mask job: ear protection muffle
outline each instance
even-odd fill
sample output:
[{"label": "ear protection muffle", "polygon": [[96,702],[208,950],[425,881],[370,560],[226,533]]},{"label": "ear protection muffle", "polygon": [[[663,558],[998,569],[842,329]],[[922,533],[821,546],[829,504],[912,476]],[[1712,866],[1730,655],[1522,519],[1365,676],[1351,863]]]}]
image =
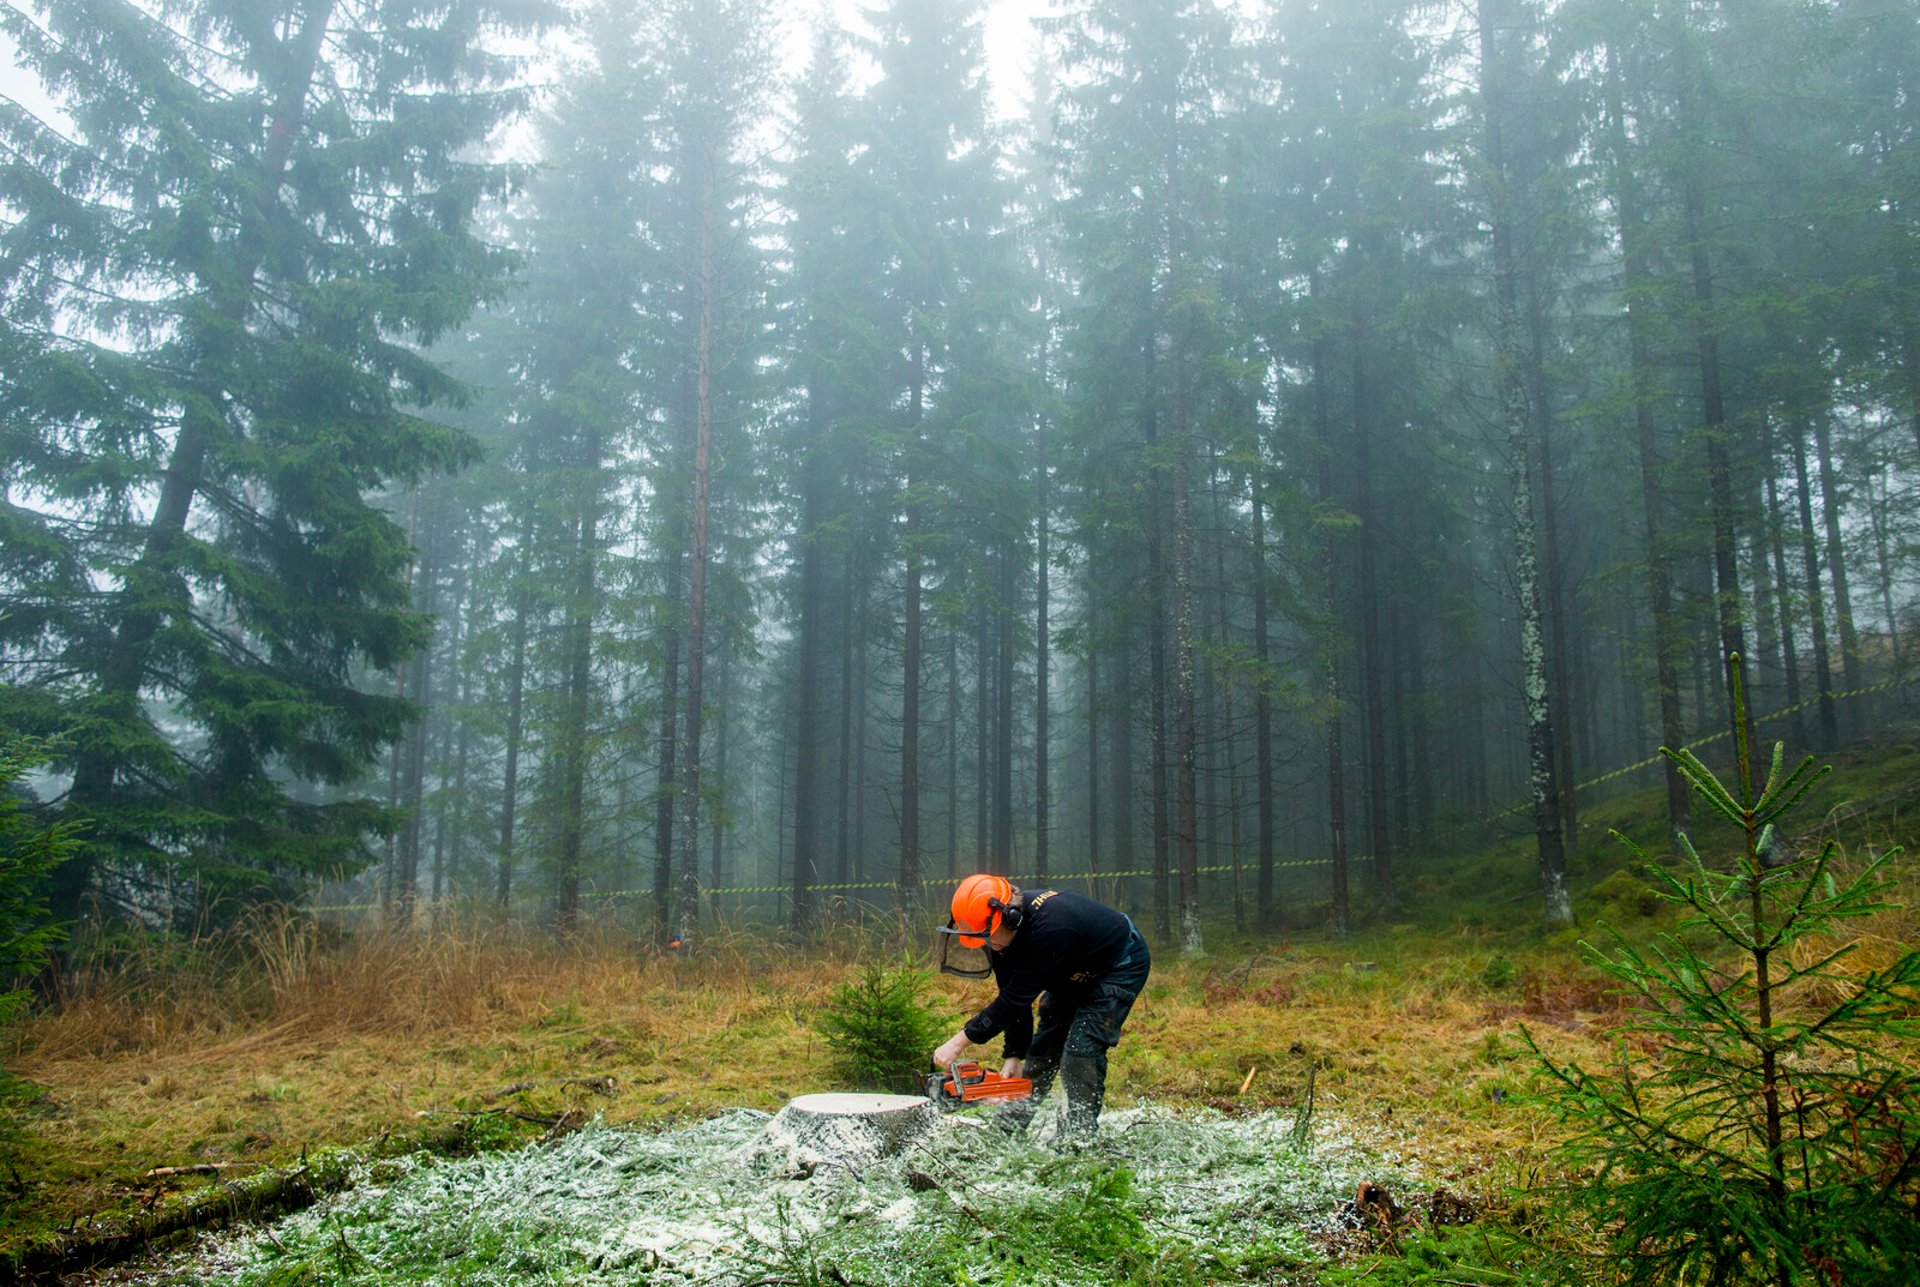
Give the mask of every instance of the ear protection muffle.
[{"label": "ear protection muffle", "polygon": [[989,909],[1000,913],[1002,922],[1008,930],[1017,930],[1023,926],[1027,917],[1027,908],[1023,905],[1007,903],[990,896],[987,901]]}]

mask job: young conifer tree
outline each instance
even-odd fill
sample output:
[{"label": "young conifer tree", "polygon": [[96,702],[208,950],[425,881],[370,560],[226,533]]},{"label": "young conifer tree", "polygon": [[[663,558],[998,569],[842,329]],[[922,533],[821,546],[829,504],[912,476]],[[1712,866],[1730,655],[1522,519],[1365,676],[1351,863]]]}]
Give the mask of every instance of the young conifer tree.
[{"label": "young conifer tree", "polygon": [[[1665,749],[1706,804],[1742,836],[1731,869],[1708,864],[1684,834],[1677,871],[1645,862],[1656,896],[1685,910],[1681,927],[1642,950],[1612,930],[1612,952],[1588,951],[1631,1002],[1618,1068],[1599,1072],[1555,1062],[1524,1036],[1556,1088],[1549,1106],[1580,1129],[1564,1152],[1579,1177],[1568,1199],[1603,1234],[1605,1260],[1632,1283],[1809,1284],[1900,1281],[1920,1259],[1920,1075],[1897,1051],[1920,1033],[1920,952],[1905,950],[1881,970],[1860,969],[1861,919],[1886,909],[1893,850],[1848,873],[1835,839],[1806,855],[1793,852],[1775,829],[1825,773],[1808,758],[1789,771],[1777,743],[1766,780],[1755,790],[1749,746],[1737,725],[1737,779],[1730,789],[1690,751]],[[1635,1045],[1658,1050],[1653,1060],[1628,1057]]]},{"label": "young conifer tree", "polygon": [[157,889],[186,890],[189,910],[224,890],[281,887],[289,877],[353,867],[384,812],[367,801],[295,788],[296,783],[351,784],[404,726],[408,703],[360,676],[392,668],[423,645],[431,625],[409,607],[407,533],[371,500],[471,457],[471,439],[425,417],[464,391],[420,351],[503,286],[511,260],[474,234],[475,206],[510,183],[508,169],[479,161],[493,129],[519,105],[516,60],[489,51],[497,32],[529,33],[553,17],[548,0],[454,0],[428,7],[396,0],[189,0],[157,6],[122,0],[46,1],[0,10],[1,25],[60,113],[45,121],[11,105],[1,114],[0,231],[0,421],[5,423],[5,546],[35,553],[0,570],[7,676],[0,721],[61,738],[71,751],[64,817],[90,823],[82,852],[53,878],[52,915],[72,920],[84,902],[151,901]]}]

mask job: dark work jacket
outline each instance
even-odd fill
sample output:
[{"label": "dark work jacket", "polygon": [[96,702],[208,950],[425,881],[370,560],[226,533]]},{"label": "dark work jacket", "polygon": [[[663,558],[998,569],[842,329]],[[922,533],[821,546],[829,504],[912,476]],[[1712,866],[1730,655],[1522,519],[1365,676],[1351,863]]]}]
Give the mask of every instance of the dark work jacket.
[{"label": "dark work jacket", "polygon": [[1024,1059],[1033,1036],[1033,1004],[1043,992],[1069,993],[1097,981],[1111,969],[1130,943],[1131,925],[1124,915],[1091,898],[1075,893],[1046,890],[1026,895],[1026,919],[1005,951],[988,950],[989,960],[999,991],[993,1002],[966,1023],[964,1030],[969,1041],[980,1045],[1005,1032],[1004,1057]]}]

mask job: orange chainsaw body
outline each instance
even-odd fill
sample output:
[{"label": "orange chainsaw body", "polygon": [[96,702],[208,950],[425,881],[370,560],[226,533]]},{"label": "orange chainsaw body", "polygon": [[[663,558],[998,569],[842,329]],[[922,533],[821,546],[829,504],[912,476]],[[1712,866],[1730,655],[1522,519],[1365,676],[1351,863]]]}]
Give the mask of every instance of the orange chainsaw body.
[{"label": "orange chainsaw body", "polygon": [[986,1070],[977,1060],[956,1061],[946,1073],[935,1072],[928,1077],[929,1094],[935,1103],[943,1107],[957,1107],[972,1104],[1023,1099],[1031,1096],[1032,1084],[1029,1078],[1008,1077]]}]

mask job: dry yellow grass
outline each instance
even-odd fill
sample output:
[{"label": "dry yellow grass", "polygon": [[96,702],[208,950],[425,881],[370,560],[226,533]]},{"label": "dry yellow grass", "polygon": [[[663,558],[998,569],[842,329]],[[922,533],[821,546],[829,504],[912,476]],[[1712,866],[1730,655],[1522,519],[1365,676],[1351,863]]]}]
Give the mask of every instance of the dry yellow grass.
[{"label": "dry yellow grass", "polygon": [[[60,1010],[25,1027],[6,1065],[45,1091],[25,1114],[20,1203],[38,1224],[152,1191],[151,1168],[214,1161],[238,1170],[286,1163],[314,1147],[361,1142],[491,1108],[547,1117],[577,1106],[631,1124],[697,1117],[733,1105],[772,1110],[794,1094],[834,1088],[830,1051],[812,1023],[830,993],[865,960],[890,958],[898,950],[852,932],[800,951],[759,933],[710,933],[691,960],[645,954],[624,934],[602,928],[569,939],[475,924],[434,934],[369,932],[339,940],[295,919],[265,918],[246,927],[224,963],[175,964],[159,978],[135,964],[87,982]],[[1597,980],[1548,953],[1527,964],[1521,986],[1495,991],[1479,980],[1488,952],[1469,934],[1447,942],[1390,935],[1375,943],[1269,948],[1236,960],[1160,960],[1113,1063],[1112,1102],[1155,1099],[1238,1111],[1299,1104],[1311,1079],[1317,1111],[1381,1127],[1394,1147],[1449,1183],[1489,1186],[1515,1177],[1539,1154],[1541,1122],[1508,1099],[1525,1076],[1508,1037],[1525,1020],[1559,1051],[1592,1054],[1608,1017]],[[957,1020],[987,999],[989,985],[942,978],[935,989]]]}]

